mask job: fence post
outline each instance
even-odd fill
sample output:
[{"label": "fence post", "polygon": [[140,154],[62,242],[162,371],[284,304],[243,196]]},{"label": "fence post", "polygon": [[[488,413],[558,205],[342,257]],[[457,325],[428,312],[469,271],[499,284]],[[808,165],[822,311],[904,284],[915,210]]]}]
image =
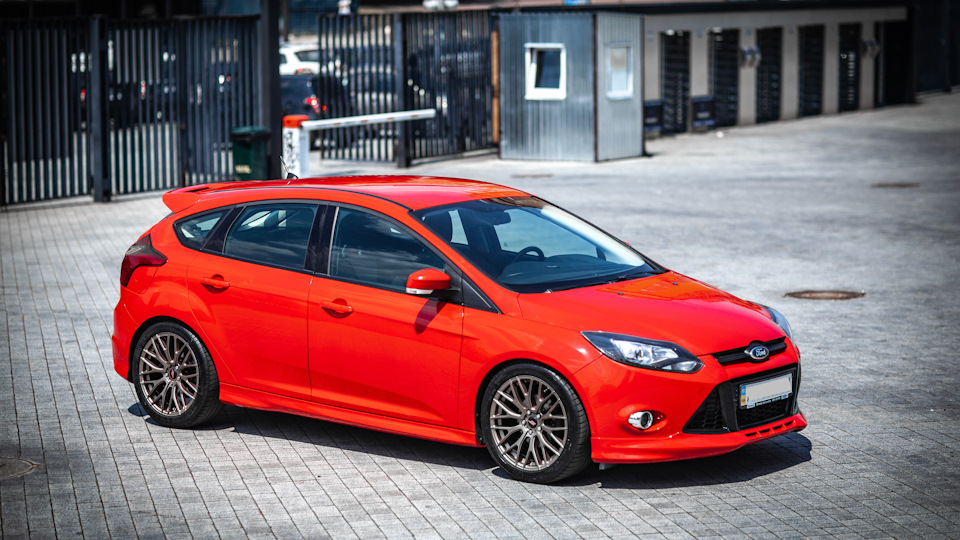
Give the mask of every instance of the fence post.
[{"label": "fence post", "polygon": [[[408,76],[405,49],[405,40],[403,32],[403,15],[398,13],[393,15],[392,30],[391,34],[394,40],[393,50],[394,54],[393,62],[394,68],[394,84],[396,95],[396,102],[395,111],[407,111],[407,80]],[[397,145],[395,155],[398,168],[409,168],[411,163],[410,154],[410,137],[411,129],[408,122],[400,122],[397,127],[398,131]]]},{"label": "fence post", "polygon": [[93,17],[90,21],[90,39],[91,53],[88,59],[88,70],[90,86],[87,102],[87,118],[90,128],[90,145],[89,149],[90,169],[90,186],[95,202],[108,202],[112,196],[106,170],[108,143],[108,136],[105,115],[105,80],[108,67],[107,61],[106,40],[102,39],[102,17]]}]

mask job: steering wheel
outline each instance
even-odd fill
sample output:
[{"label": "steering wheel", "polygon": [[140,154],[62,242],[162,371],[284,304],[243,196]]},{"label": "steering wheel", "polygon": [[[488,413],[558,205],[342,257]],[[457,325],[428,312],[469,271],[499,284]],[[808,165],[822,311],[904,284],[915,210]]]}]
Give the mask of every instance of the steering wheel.
[{"label": "steering wheel", "polygon": [[519,261],[525,254],[529,253],[533,253],[538,255],[540,261],[545,260],[545,256],[543,252],[539,247],[533,246],[528,246],[519,251],[509,264],[513,264]]}]

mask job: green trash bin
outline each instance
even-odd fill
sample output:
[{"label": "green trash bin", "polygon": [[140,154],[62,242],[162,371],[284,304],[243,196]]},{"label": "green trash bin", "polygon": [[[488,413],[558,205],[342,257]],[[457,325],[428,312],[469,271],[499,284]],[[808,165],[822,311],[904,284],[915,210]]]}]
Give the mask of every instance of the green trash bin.
[{"label": "green trash bin", "polygon": [[230,133],[234,165],[235,176],[240,180],[266,180],[268,173],[267,161],[268,157],[268,142],[270,138],[270,131],[266,128],[259,126],[244,126],[231,129]]}]

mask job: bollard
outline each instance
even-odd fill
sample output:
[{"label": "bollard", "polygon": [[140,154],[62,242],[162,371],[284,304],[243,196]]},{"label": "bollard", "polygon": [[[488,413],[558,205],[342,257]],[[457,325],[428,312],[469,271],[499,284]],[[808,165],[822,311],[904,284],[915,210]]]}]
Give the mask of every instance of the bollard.
[{"label": "bollard", "polygon": [[282,132],[282,163],[285,169],[285,176],[293,175],[300,178],[309,176],[310,162],[310,132],[302,128],[302,124],[309,119],[307,115],[290,115],[284,117]]}]

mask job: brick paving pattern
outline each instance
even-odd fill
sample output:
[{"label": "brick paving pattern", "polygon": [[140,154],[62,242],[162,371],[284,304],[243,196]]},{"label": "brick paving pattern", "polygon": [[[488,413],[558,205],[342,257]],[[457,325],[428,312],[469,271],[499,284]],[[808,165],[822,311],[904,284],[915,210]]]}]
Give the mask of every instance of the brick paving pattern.
[{"label": "brick paving pattern", "polygon": [[[129,197],[105,205],[76,200],[8,208],[0,213],[0,457],[26,459],[40,466],[27,476],[0,479],[0,537],[85,537],[527,538],[960,538],[960,330],[960,95],[925,97],[920,105],[759,126],[648,142],[653,158],[596,164],[509,162],[483,157],[417,166],[410,172],[486,179],[528,189],[573,210],[638,247],[660,263],[739,295],[777,307],[789,317],[804,357],[801,404],[811,427],[716,458],[596,469],[554,487],[525,484],[506,478],[483,450],[445,445],[292,416],[229,407],[212,423],[198,430],[168,430],[151,423],[138,405],[131,386],[113,372],[110,339],[121,255],[143,230],[168,212],[157,194]],[[794,300],[782,294],[801,289],[865,290],[865,298],[843,302]],[[323,162],[324,173],[389,170],[364,164]],[[875,183],[914,182],[914,188],[877,188]]]}]

